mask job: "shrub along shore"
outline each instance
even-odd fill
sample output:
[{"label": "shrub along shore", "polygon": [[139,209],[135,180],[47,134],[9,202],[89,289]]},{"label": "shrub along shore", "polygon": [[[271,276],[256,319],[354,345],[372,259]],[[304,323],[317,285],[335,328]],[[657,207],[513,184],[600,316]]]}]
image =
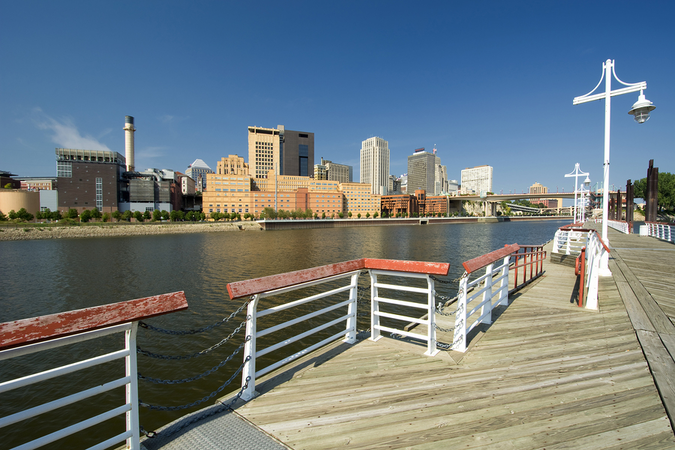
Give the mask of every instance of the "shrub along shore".
[{"label": "shrub along shore", "polygon": [[94,223],[71,225],[47,224],[18,224],[0,226],[0,241],[47,239],[80,238],[147,235],[236,231],[258,231],[262,229],[257,222],[188,222],[176,223],[158,222],[154,223],[133,224],[125,223]]}]

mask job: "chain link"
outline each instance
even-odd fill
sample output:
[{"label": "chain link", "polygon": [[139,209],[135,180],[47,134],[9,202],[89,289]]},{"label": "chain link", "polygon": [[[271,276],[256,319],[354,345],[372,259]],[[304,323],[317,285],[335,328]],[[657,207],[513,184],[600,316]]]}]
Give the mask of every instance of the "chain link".
[{"label": "chain link", "polygon": [[210,347],[195,353],[186,355],[164,355],[150,352],[143,349],[137,346],[137,352],[142,355],[149,357],[158,359],[171,360],[178,360],[189,359],[204,355],[218,348],[230,340],[234,336],[240,332],[242,328],[246,325],[246,321],[240,323],[240,325],[225,338],[219,342]]},{"label": "chain link", "polygon": [[450,284],[455,283],[461,280],[462,276],[459,277],[451,280],[442,280],[432,275],[429,275],[430,278],[437,282],[444,284]]},{"label": "chain link", "polygon": [[141,380],[157,384],[168,384],[166,385],[180,384],[194,381],[202,378],[218,370],[232,360],[234,356],[238,354],[245,345],[250,339],[250,336],[247,336],[247,338],[232,354],[222,361],[217,365],[206,371],[193,377],[181,379],[173,380],[168,380],[160,379],[149,377],[143,376],[139,371],[138,376],[139,380]]},{"label": "chain link", "polygon": [[216,327],[226,323],[240,313],[243,309],[247,307],[249,303],[252,299],[252,298],[248,300],[235,311],[226,318],[224,318],[220,321],[206,327],[201,328],[192,330],[169,330],[154,326],[146,323],[142,321],[139,322],[139,326],[150,331],[153,331],[171,335],[189,335],[196,334],[211,330]]}]

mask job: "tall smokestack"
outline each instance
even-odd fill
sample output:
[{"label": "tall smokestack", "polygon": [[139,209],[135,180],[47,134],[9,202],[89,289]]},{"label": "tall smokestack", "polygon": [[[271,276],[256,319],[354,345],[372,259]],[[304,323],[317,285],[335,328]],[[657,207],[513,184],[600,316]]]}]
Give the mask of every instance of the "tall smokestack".
[{"label": "tall smokestack", "polygon": [[135,171],[134,152],[134,133],[136,130],[134,126],[134,116],[125,116],[125,151],[126,167],[127,171],[131,172]]}]

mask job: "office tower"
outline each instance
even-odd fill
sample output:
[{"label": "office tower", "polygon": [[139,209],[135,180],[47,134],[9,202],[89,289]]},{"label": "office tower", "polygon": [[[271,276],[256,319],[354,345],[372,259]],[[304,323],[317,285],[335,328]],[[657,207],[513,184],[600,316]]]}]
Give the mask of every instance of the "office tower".
[{"label": "office tower", "polygon": [[408,156],[408,192],[412,193],[418,190],[425,190],[428,195],[436,195],[436,164],[440,165],[440,158],[433,154],[426,151],[423,148],[415,150],[414,154]]},{"label": "office tower", "polygon": [[377,137],[372,137],[362,142],[362,147],[360,153],[360,182],[370,184],[373,194],[386,195],[388,183],[390,162],[390,155],[388,147],[388,142],[381,138]]},{"label": "office tower", "polygon": [[195,181],[195,188],[197,192],[202,192],[206,187],[206,175],[210,173],[214,173],[212,169],[201,159],[196,159],[193,163],[189,165],[184,173]]},{"label": "office tower", "polygon": [[492,185],[493,167],[486,165],[482,165],[471,168],[467,168],[461,171],[461,187],[462,193],[472,193],[479,194],[492,192]]},{"label": "office tower", "polygon": [[276,174],[282,175],[305,176],[312,176],[311,171],[314,165],[314,133],[288,130],[282,125],[278,125],[277,128],[248,127],[249,170],[253,178],[266,178],[269,171],[274,170]]},{"label": "office tower", "polygon": [[245,175],[249,175],[249,165],[245,162],[244,158],[239,156],[235,154],[236,155],[230,155],[227,157],[222,157],[221,160],[217,162],[217,167],[216,174]]},{"label": "office tower", "polygon": [[314,166],[315,168],[314,172],[316,179],[324,179],[334,181],[345,182],[345,183],[353,181],[353,170],[352,166],[337,163],[321,158],[321,163]]}]

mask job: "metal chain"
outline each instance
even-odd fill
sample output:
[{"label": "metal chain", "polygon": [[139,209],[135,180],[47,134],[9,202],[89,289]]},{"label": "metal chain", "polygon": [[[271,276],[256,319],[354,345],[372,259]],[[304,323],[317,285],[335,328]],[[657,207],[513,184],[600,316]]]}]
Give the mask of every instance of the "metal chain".
[{"label": "metal chain", "polygon": [[[162,437],[169,437],[177,433],[187,427],[197,422],[227,410],[232,410],[232,406],[239,400],[244,391],[248,388],[248,384],[251,378],[249,375],[245,381],[244,385],[230,402],[226,404],[222,402],[218,407],[212,408],[200,414],[196,414],[189,419],[181,422],[162,431],[161,434]],[[153,431],[150,432],[146,431],[141,425],[140,429],[143,434],[149,438],[154,438],[158,436],[158,433]]]},{"label": "metal chain", "polygon": [[[198,405],[212,398],[219,393],[233,381],[241,372],[246,363],[250,360],[250,356],[245,359],[245,360],[226,382],[208,395],[197,401],[187,404],[169,407],[165,406],[148,404],[139,399],[139,405],[147,408],[151,410],[172,411],[176,411],[193,407]],[[247,377],[245,386],[241,389],[236,398],[237,400],[241,395],[241,394],[248,384],[250,377]],[[227,405],[229,408],[234,401]]]},{"label": "metal chain", "polygon": [[193,330],[169,330],[154,326],[146,323],[142,321],[139,322],[139,326],[150,331],[160,332],[161,333],[173,335],[189,335],[201,333],[212,329],[225,323],[226,323],[240,313],[243,309],[247,307],[252,298],[248,300],[229,316],[209,326]]},{"label": "metal chain", "polygon": [[191,382],[202,378],[218,370],[232,360],[234,356],[238,354],[245,345],[250,339],[248,335],[244,342],[229,356],[218,364],[207,371],[193,377],[183,379],[173,380],[166,380],[143,376],[139,371],[138,375],[138,379],[141,380],[157,384],[166,384],[170,385]]},{"label": "metal chain", "polygon": [[[152,358],[168,360],[178,360],[189,359],[204,355],[218,348],[230,340],[234,336],[241,331],[242,328],[246,325],[246,321],[240,323],[240,325],[225,338],[219,342],[210,347],[195,353],[186,355],[164,355],[150,352],[140,348],[141,347],[137,347],[137,352],[142,355],[147,356]],[[251,318],[248,316],[247,320]]]},{"label": "metal chain", "polygon": [[445,284],[448,284],[455,283],[461,280],[462,276],[459,277],[451,280],[442,280],[432,275],[429,275],[429,277],[435,281]]}]

